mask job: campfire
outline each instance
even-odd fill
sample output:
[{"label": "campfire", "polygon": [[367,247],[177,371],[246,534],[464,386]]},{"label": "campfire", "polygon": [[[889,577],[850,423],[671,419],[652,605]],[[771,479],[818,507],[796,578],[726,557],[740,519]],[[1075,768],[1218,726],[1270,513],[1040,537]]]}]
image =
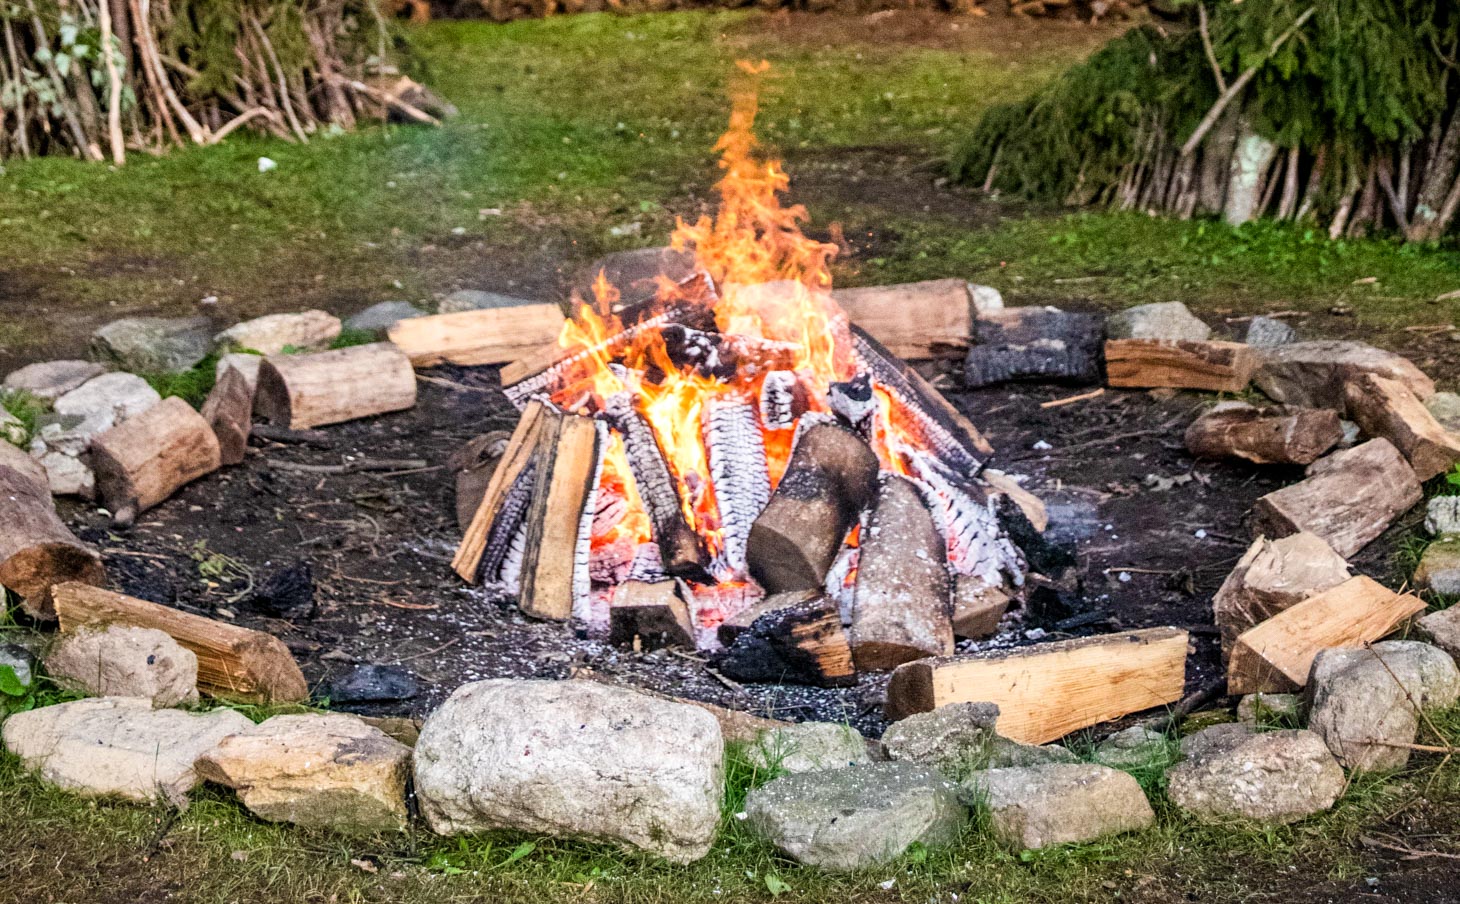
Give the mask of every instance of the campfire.
[{"label": "campfire", "polygon": [[832,298],[829,262],[837,248],[803,234],[804,208],[780,204],[789,179],[778,163],[760,159],[753,129],[758,102],[753,88],[736,95],[729,129],[717,144],[722,171],[717,215],[676,229],[673,246],[693,253],[694,273],[678,282],[663,276],[650,298],[626,298],[600,272],[589,300],[576,299],[553,358],[505,387],[522,417],[453,564],[465,579],[516,593],[525,613],[572,622],[590,635],[632,643],[667,640],[725,653],[726,671],[748,680],[800,680],[827,686],[855,682],[856,669],[888,669],[915,658],[952,653],[955,634],[989,633],[1025,577],[1025,558],[1011,537],[1019,510],[980,476],[993,450],[973,426],[915,371],[854,325]]}]

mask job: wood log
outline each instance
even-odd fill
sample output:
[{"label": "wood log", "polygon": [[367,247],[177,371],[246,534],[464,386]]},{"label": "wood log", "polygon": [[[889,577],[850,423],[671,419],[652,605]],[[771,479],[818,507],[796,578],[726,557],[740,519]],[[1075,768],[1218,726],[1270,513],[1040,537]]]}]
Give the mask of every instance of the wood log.
[{"label": "wood log", "polygon": [[1240,402],[1222,402],[1197,418],[1186,430],[1184,440],[1188,450],[1196,458],[1237,458],[1260,464],[1309,464],[1338,444],[1344,435],[1337,412],[1325,409],[1287,409],[1261,408]]},{"label": "wood log", "polygon": [[1017,506],[1035,531],[1042,534],[1048,527],[1048,513],[1044,502],[1003,471],[986,467],[979,476],[989,487],[988,498],[998,504],[999,497],[1004,497]]},{"label": "wood log", "polygon": [[275,636],[79,583],[69,582],[54,587],[55,608],[63,632],[88,624],[116,624],[161,630],[196,655],[198,662],[198,690],[212,697],[239,702],[267,704],[305,701],[309,695],[307,683],[288,648]]},{"label": "wood log", "polygon": [[731,573],[744,574],[746,567],[746,546],[753,523],[768,502],[771,493],[764,439],[758,420],[758,405],[747,400],[715,397],[707,404],[702,416],[703,438],[720,519],[724,564]]},{"label": "wood log", "polygon": [[1447,472],[1460,460],[1460,437],[1449,433],[1405,383],[1366,372],[1346,383],[1345,400],[1349,416],[1369,437],[1381,437],[1390,441],[1409,462],[1421,483]]},{"label": "wood log", "polygon": [[680,646],[692,649],[696,647],[693,624],[687,603],[678,595],[676,580],[653,582],[628,581],[615,587],[609,610],[609,642],[626,646],[639,638],[657,641],[660,645]]},{"label": "wood log", "polygon": [[1362,374],[1369,373],[1403,382],[1422,401],[1435,393],[1434,382],[1408,360],[1398,355],[1355,341],[1321,340],[1294,343],[1262,350],[1260,365],[1252,377],[1258,388],[1275,401],[1290,405],[1315,408],[1330,408],[1343,412],[1346,404],[1345,385]]},{"label": "wood log", "polygon": [[465,533],[481,504],[496,468],[503,456],[510,442],[512,434],[505,431],[492,431],[475,437],[451,455],[446,465],[455,476],[455,510],[459,529]]},{"label": "wood log", "polygon": [[416,404],[417,390],[414,372],[407,357],[391,343],[376,343],[310,354],[270,356],[261,364],[255,400],[256,412],[271,423],[296,430],[342,422],[411,408]]},{"label": "wood log", "polygon": [[213,430],[219,447],[221,465],[237,465],[244,460],[251,431],[254,402],[254,389],[246,375],[235,367],[225,367],[199,412]]},{"label": "wood log", "polygon": [[862,437],[834,423],[818,423],[805,429],[797,442],[782,480],[752,527],[747,544],[747,562],[751,575],[770,594],[802,590],[821,590],[827,572],[863,508],[876,497],[879,462]]},{"label": "wood log", "polygon": [[1179,700],[1183,694],[1188,640],[1187,631],[1166,627],[1076,639],[992,653],[920,660],[902,665],[893,674],[887,690],[887,715],[894,720],[956,702],[992,702],[1000,706],[999,733],[1022,743],[1043,744],[1090,725]]},{"label": "wood log", "polygon": [[891,474],[881,474],[877,498],[861,534],[849,637],[857,670],[886,670],[921,657],[950,655],[953,651],[951,582],[946,562],[947,543],[915,486],[905,478]]},{"label": "wood log", "polygon": [[1007,381],[1032,379],[1079,383],[1096,382],[1100,377],[1100,358],[1103,324],[1098,315],[1066,312],[1052,307],[1022,307],[986,312],[979,316],[974,326],[975,338],[964,362],[964,383],[971,387],[981,387]]},{"label": "wood log", "polygon": [[818,599],[823,593],[817,590],[805,590],[788,592],[766,596],[749,606],[724,619],[717,629],[717,639],[723,646],[728,647],[742,634],[748,631],[757,619],[766,614]]},{"label": "wood log", "polygon": [[736,634],[728,647],[714,660],[718,669],[733,680],[762,683],[792,683],[828,687],[852,686],[857,682],[851,650],[836,604],[821,594],[811,594],[797,602],[789,602],[786,595],[774,596],[756,607],[759,613],[747,628]]},{"label": "wood log", "polygon": [[452,561],[452,568],[464,581],[475,583],[481,580],[480,566],[489,534],[506,500],[509,491],[529,466],[536,451],[538,434],[542,427],[545,407],[541,402],[533,401],[524,410],[481,499]]},{"label": "wood log", "polygon": [[831,296],[852,321],[902,360],[920,360],[963,355],[973,332],[973,306],[968,283],[959,279],[941,279],[914,283],[835,290]]},{"label": "wood log", "polygon": [[1238,635],[1261,622],[1317,594],[1343,583],[1349,578],[1348,563],[1321,538],[1311,533],[1301,532],[1276,540],[1260,537],[1252,544],[1225,580],[1213,598],[1213,618],[1220,631],[1223,655],[1228,656]]},{"label": "wood log", "polygon": [[676,482],[653,429],[638,409],[635,397],[624,391],[606,401],[606,412],[622,437],[635,485],[651,521],[653,538],[661,553],[664,571],[668,575],[709,583],[707,552],[701,538],[689,525],[684,514]]},{"label": "wood log", "polygon": [[1351,557],[1377,538],[1394,520],[1421,500],[1424,494],[1413,469],[1393,445],[1384,439],[1374,439],[1348,450],[1338,451],[1309,465],[1306,479],[1261,497],[1253,506],[1251,518],[1253,536],[1283,537],[1302,531],[1313,533],[1328,543],[1339,556]]},{"label": "wood log", "polygon": [[1241,694],[1297,691],[1307,684],[1312,662],[1320,651],[1331,648],[1356,648],[1385,637],[1412,616],[1425,610],[1426,604],[1414,595],[1394,593],[1366,576],[1357,576],[1291,607],[1239,635],[1232,648],[1228,670],[1228,694]]},{"label": "wood log", "polygon": [[565,620],[572,615],[575,598],[574,571],[580,561],[586,570],[586,549],[580,556],[580,546],[588,542],[588,536],[580,536],[584,510],[589,504],[599,461],[599,433],[593,419],[547,411],[538,434],[533,494],[525,516],[527,528],[518,602],[523,612],[537,618]]},{"label": "wood log", "polygon": [[387,334],[390,341],[404,353],[415,367],[432,367],[444,364],[467,366],[508,363],[538,352],[557,343],[566,319],[557,304],[532,304],[503,308],[473,310],[401,320],[389,328]]},{"label": "wood log", "polygon": [[1251,347],[1240,343],[1218,341],[1120,339],[1107,341],[1104,345],[1108,383],[1114,388],[1169,388],[1202,390],[1218,392],[1242,392],[1250,382],[1258,360]]},{"label": "wood log", "polygon": [[132,517],[162,502],[187,483],[221,467],[220,444],[208,421],[183,400],[174,395],[95,437],[90,447],[98,494],[118,522],[129,523]]},{"label": "wood log", "polygon": [[52,588],[55,584],[74,581],[100,585],[106,579],[100,555],[77,539],[59,518],[43,471],[39,478],[0,463],[0,586],[17,595],[25,612],[38,619],[53,619]]},{"label": "wood log", "polygon": [[995,633],[1001,620],[1012,600],[1012,596],[1005,587],[990,585],[982,578],[970,575],[955,575],[953,585],[953,605],[952,628],[955,636],[970,639],[982,639]]}]

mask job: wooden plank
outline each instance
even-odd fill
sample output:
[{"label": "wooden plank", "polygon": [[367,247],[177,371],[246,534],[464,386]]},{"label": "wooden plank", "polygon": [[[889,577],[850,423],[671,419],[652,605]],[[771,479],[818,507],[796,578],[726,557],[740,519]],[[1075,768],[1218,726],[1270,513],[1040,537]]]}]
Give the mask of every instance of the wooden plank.
[{"label": "wooden plank", "polygon": [[507,493],[531,460],[536,451],[537,435],[543,421],[544,407],[540,401],[531,401],[524,410],[500,460],[452,561],[452,568],[465,582],[474,583],[491,527],[506,498]]},{"label": "wooden plank", "polygon": [[1188,637],[1186,630],[1164,627],[1043,644],[1004,652],[919,660],[900,666],[893,673],[887,692],[887,716],[893,720],[956,702],[992,702],[1000,706],[999,733],[1023,743],[1043,744],[1094,724],[1177,701],[1183,694]]},{"label": "wooden plank", "polygon": [[972,303],[967,282],[959,279],[942,279],[911,283],[835,290],[831,295],[853,323],[863,329],[895,355],[905,360],[917,360],[961,356],[969,344],[973,330]]},{"label": "wooden plank", "polygon": [[564,621],[572,615],[574,566],[580,519],[591,490],[596,468],[598,433],[591,418],[547,412],[537,438],[535,483],[527,514],[527,536],[519,593],[519,605],[523,612],[534,617]]},{"label": "wooden plank", "polygon": [[556,304],[534,304],[505,308],[475,310],[401,320],[388,330],[389,340],[403,350],[415,367],[431,367],[446,363],[469,366],[512,362],[556,343],[566,320]]},{"label": "wooden plank", "polygon": [[1214,341],[1174,341],[1122,339],[1105,341],[1107,380],[1110,386],[1122,388],[1170,388],[1203,390],[1221,392],[1241,392],[1246,388],[1257,365],[1257,357],[1250,347],[1241,343]]},{"label": "wooden plank", "polygon": [[1424,611],[1427,605],[1417,597],[1389,590],[1366,576],[1358,576],[1283,611],[1239,635],[1232,648],[1228,671],[1228,694],[1297,691],[1307,684],[1312,661],[1321,650],[1333,648],[1356,648],[1386,636],[1412,616]]},{"label": "wooden plank", "polygon": [[1410,463],[1420,481],[1425,481],[1449,471],[1460,458],[1460,437],[1447,432],[1410,388],[1401,381],[1368,373],[1358,375],[1345,385],[1345,400],[1349,416],[1369,437],[1381,437],[1390,441]]}]

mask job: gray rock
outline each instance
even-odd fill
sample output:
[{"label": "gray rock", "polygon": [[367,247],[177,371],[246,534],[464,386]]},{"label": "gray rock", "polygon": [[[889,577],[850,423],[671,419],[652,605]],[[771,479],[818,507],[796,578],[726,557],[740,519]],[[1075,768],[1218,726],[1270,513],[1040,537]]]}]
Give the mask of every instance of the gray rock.
[{"label": "gray rock", "polygon": [[23,445],[27,442],[29,431],[25,424],[16,416],[4,408],[0,408],[0,441],[17,446]]},{"label": "gray rock", "polygon": [[1460,433],[1460,395],[1453,392],[1437,392],[1424,402],[1431,415],[1435,417],[1446,430],[1452,433]]},{"label": "gray rock", "polygon": [[959,801],[956,787],[925,767],[907,763],[876,763],[844,769],[786,775],[748,793],[746,804],[747,823],[755,833],[798,862],[830,870],[851,870],[884,863],[900,856],[914,843],[935,846],[954,841],[968,813]]},{"label": "gray rock", "polygon": [[215,380],[221,380],[225,371],[230,368],[237,370],[244,377],[250,394],[256,390],[259,371],[263,360],[262,356],[256,354],[236,352],[222,355],[218,360],[215,369]]},{"label": "gray rock", "polygon": [[747,760],[759,769],[778,769],[788,773],[799,773],[843,768],[868,763],[871,759],[865,738],[849,725],[821,722],[807,722],[767,730],[746,751]]},{"label": "gray rock", "polygon": [[1453,496],[1436,496],[1429,499],[1426,507],[1425,530],[1434,535],[1460,535],[1460,495]]},{"label": "gray rock", "polygon": [[1290,728],[1297,727],[1301,722],[1302,710],[1302,700],[1297,694],[1271,693],[1255,693],[1243,696],[1239,702],[1236,713],[1239,723],[1251,727],[1281,727]]},{"label": "gray rock", "polygon": [[1106,321],[1107,337],[1114,339],[1205,340],[1211,336],[1211,328],[1192,314],[1182,302],[1168,302],[1139,305],[1113,314]]},{"label": "gray rock", "polygon": [[1415,627],[1417,635],[1449,655],[1453,659],[1460,655],[1460,607],[1452,607],[1430,613],[1417,620]]},{"label": "gray rock", "polygon": [[1358,444],[1362,437],[1362,430],[1356,422],[1342,418],[1340,425],[1342,432],[1342,437],[1337,445],[1338,449],[1346,449],[1351,448]]},{"label": "gray rock", "polygon": [[1196,758],[1238,746],[1254,733],[1251,727],[1239,722],[1213,725],[1182,738],[1180,742],[1180,752],[1183,758]]},{"label": "gray rock", "polygon": [[61,687],[95,696],[146,698],[157,708],[197,702],[197,659],[194,653],[182,647],[170,635],[155,629],[120,625],[84,626],[62,635],[45,658],[46,671]]},{"label": "gray rock", "polygon": [[204,359],[212,349],[211,323],[204,317],[180,318],[137,317],[113,321],[92,333],[90,347],[94,356],[123,370],[139,373],[180,373],[190,369]]},{"label": "gray rock", "polygon": [[969,282],[968,287],[974,310],[975,316],[993,311],[1002,310],[1006,307],[1001,293],[993,287]]},{"label": "gray rock", "polygon": [[162,798],[177,806],[184,803],[187,793],[200,782],[194,763],[226,736],[249,728],[252,723],[236,711],[223,709],[202,714],[172,709],[154,709],[146,699],[127,697],[101,697],[74,701],[13,714],[0,727],[0,737],[9,751],[49,783],[86,796],[119,797],[148,803]]},{"label": "gray rock", "polygon": [[95,495],[95,476],[89,461],[89,456],[75,456],[60,452],[46,452],[43,441],[40,445],[40,453],[36,458],[45,472],[49,490],[54,495],[72,495],[91,500]]},{"label": "gray rock", "polygon": [[590,681],[524,681],[501,679],[465,684],[426,719],[415,750],[415,787],[425,821],[438,834],[453,835],[502,828],[611,841],[647,850],[678,862],[692,862],[709,852],[718,824],[723,781],[723,743],[718,721],[704,709]]},{"label": "gray rock", "polygon": [[1119,770],[1133,770],[1167,766],[1173,758],[1172,746],[1168,737],[1160,732],[1141,726],[1133,726],[1110,736],[1098,745],[1092,755],[1094,762]]},{"label": "gray rock", "polygon": [[320,310],[309,310],[304,312],[271,314],[236,324],[214,336],[214,348],[220,352],[235,352],[249,350],[265,355],[280,354],[288,350],[306,351],[326,348],[340,334],[342,326],[339,318]]},{"label": "gray rock", "polygon": [[34,677],[35,657],[28,649],[18,644],[5,642],[0,644],[0,667],[7,667],[11,669],[21,686],[28,689],[31,685]]},{"label": "gray rock", "polygon": [[1319,736],[1310,731],[1286,730],[1247,734],[1233,744],[1230,737],[1223,743],[1208,745],[1168,772],[1168,795],[1172,802],[1202,822],[1218,823],[1242,819],[1265,824],[1286,824],[1330,808],[1345,788],[1345,777],[1340,766]]},{"label": "gray rock", "polygon": [[1078,763],[987,770],[975,773],[963,786],[968,797],[988,809],[995,838],[1012,849],[1036,849],[1055,844],[1088,842],[1106,836],[1148,828],[1154,821],[1154,813],[1138,783],[1131,775],[1103,765]]},{"label": "gray rock", "polygon": [[371,306],[346,319],[344,326],[346,330],[360,332],[370,332],[382,338],[389,328],[400,321],[426,316],[426,312],[405,301],[386,301]]},{"label": "gray rock", "polygon": [[100,375],[55,400],[54,413],[63,417],[78,417],[98,428],[95,432],[101,432],[151,408],[161,400],[160,395],[142,378],[131,373],[116,372]]},{"label": "gray rock", "polygon": [[115,425],[115,418],[109,413],[101,413],[88,417],[47,413],[38,417],[35,435],[32,439],[33,450],[39,454],[54,452],[73,457],[81,456],[89,450],[93,438]]},{"label": "gray rock", "polygon": [[1415,587],[1447,596],[1460,595],[1460,534],[1440,536],[1426,547],[1412,578]]},{"label": "gray rock", "polygon": [[1251,318],[1245,336],[1246,344],[1256,347],[1277,347],[1297,341],[1297,332],[1292,326],[1279,319],[1259,315]]},{"label": "gray rock", "polygon": [[104,372],[105,368],[98,363],[82,360],[57,360],[27,365],[7,375],[3,384],[6,389],[25,392],[43,401],[52,401]]},{"label": "gray rock", "polygon": [[407,669],[400,666],[373,664],[360,664],[344,674],[325,683],[319,695],[328,699],[332,705],[343,704],[350,705],[389,702],[411,699],[419,693],[420,687],[414,675]]},{"label": "gray rock", "polygon": [[1019,767],[1074,762],[1079,758],[1059,745],[1036,746],[1023,744],[998,735],[995,729],[999,708],[993,703],[957,703],[940,707],[930,712],[915,714],[893,724],[881,739],[889,759],[931,765],[952,778],[960,778],[977,769]]},{"label": "gray rock", "polygon": [[1320,652],[1313,662],[1308,684],[1310,699],[1309,728],[1323,739],[1342,765],[1354,770],[1385,770],[1398,768],[1407,763],[1411,751],[1399,745],[1414,743],[1417,735],[1421,710],[1452,705],[1460,694],[1460,674],[1451,658],[1438,648],[1417,641],[1387,641],[1372,645],[1369,649],[1331,649]]},{"label": "gray rock", "polygon": [[437,312],[442,314],[476,310],[506,308],[527,305],[537,303],[529,299],[494,292],[469,289],[462,289],[451,293],[441,300],[437,307]]}]

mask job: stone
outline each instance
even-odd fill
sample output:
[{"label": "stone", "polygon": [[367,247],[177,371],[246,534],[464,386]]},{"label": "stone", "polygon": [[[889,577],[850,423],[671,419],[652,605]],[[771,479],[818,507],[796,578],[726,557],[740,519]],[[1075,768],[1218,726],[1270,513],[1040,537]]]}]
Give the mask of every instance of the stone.
[{"label": "stone", "polygon": [[400,666],[369,664],[361,664],[342,676],[327,681],[319,691],[319,696],[328,699],[332,705],[378,703],[411,699],[420,692],[419,683],[410,671]]},{"label": "stone", "polygon": [[37,419],[35,435],[32,439],[32,448],[41,453],[54,452],[73,457],[79,457],[88,452],[93,438],[109,429],[114,418],[109,414],[99,413],[90,417],[71,415],[63,416],[48,412]]},{"label": "stone", "polygon": [[353,332],[370,333],[382,339],[389,328],[400,321],[426,316],[426,312],[405,301],[388,301],[375,304],[347,318],[344,323],[345,330]]},{"label": "stone", "polygon": [[1173,758],[1172,745],[1166,734],[1138,725],[1112,734],[1097,746],[1091,757],[1096,763],[1118,770],[1136,770],[1167,766]]},{"label": "stone", "polygon": [[1243,696],[1237,706],[1236,714],[1239,723],[1252,728],[1265,727],[1278,727],[1291,728],[1296,727],[1301,723],[1302,711],[1302,701],[1300,695],[1280,693],[1256,693]]},{"label": "stone", "polygon": [[1452,496],[1434,496],[1428,500],[1424,525],[1425,530],[1436,536],[1451,534],[1460,536],[1460,495]]},{"label": "stone", "polygon": [[223,354],[218,360],[215,369],[215,381],[221,379],[225,371],[230,367],[238,371],[245,379],[249,393],[256,391],[259,371],[263,360],[261,355],[239,352]]},{"label": "stone", "polygon": [[63,703],[11,715],[0,728],[5,748],[48,783],[85,796],[118,797],[147,803],[162,798],[177,807],[185,803],[186,795],[201,782],[194,763],[225,737],[251,727],[249,720],[235,710],[221,709],[202,714],[173,709],[154,709],[146,699],[131,697],[98,697]]},{"label": "stone", "polygon": [[64,417],[78,417],[89,424],[91,434],[99,433],[149,409],[161,401],[160,394],[142,378],[130,373],[114,372],[100,375],[58,398],[53,405],[55,414]]},{"label": "stone", "polygon": [[1275,401],[1298,407],[1332,408],[1341,412],[1345,411],[1344,385],[1359,374],[1368,373],[1397,380],[1409,387],[1422,401],[1435,393],[1433,381],[1405,358],[1361,342],[1340,340],[1301,341],[1263,350],[1260,364],[1253,377],[1256,386]]},{"label": "stone", "polygon": [[871,761],[866,740],[859,732],[844,723],[806,722],[768,730],[746,750],[746,759],[759,769],[776,769],[788,773],[812,772],[865,764]]},{"label": "stone", "polygon": [[1460,595],[1460,534],[1443,536],[1430,543],[1425,549],[1411,580],[1415,587],[1445,596]]},{"label": "stone", "polygon": [[[29,649],[18,644],[4,642],[0,642],[0,668],[9,668],[20,686],[25,689],[29,689],[32,684],[34,678],[36,659]],[[4,699],[5,694],[0,690],[0,700]]]},{"label": "stone", "polygon": [[197,702],[197,658],[193,652],[182,647],[166,633],[156,629],[114,624],[102,626],[84,626],[61,636],[45,658],[46,671],[63,688],[97,696],[145,698],[158,708]]},{"label": "stone", "polygon": [[1430,413],[1449,433],[1460,433],[1460,394],[1452,392],[1437,392],[1424,402],[1425,406]]},{"label": "stone", "polygon": [[1003,310],[1005,306],[1004,300],[999,290],[991,286],[969,283],[968,287],[971,300],[973,305],[975,316],[993,311]]},{"label": "stone", "polygon": [[412,750],[356,717],[333,714],[279,715],[225,738],[197,761],[197,772],[205,779],[235,789],[243,805],[262,819],[359,834],[402,830],[408,823],[406,789]]},{"label": "stone", "polygon": [[58,360],[31,364],[12,372],[5,377],[3,387],[9,390],[23,392],[43,401],[52,401],[104,372],[105,368],[96,362],[81,360]]},{"label": "stone", "polygon": [[451,293],[441,300],[437,307],[437,312],[443,314],[475,310],[506,308],[535,304],[534,300],[487,291],[468,289],[462,289]]},{"label": "stone", "polygon": [[1414,627],[1418,636],[1444,652],[1453,658],[1460,657],[1460,607],[1452,607],[1429,613],[1416,621]]},{"label": "stone", "polygon": [[717,720],[702,709],[587,680],[550,681],[497,679],[463,685],[426,719],[415,749],[415,789],[425,821],[437,834],[454,835],[502,828],[614,842],[688,864],[709,852],[718,825],[723,787],[723,741]]},{"label": "stone", "polygon": [[29,438],[29,431],[25,424],[16,416],[4,408],[0,408],[0,441],[15,446],[23,446]]},{"label": "stone", "polygon": [[1297,331],[1290,325],[1279,319],[1259,315],[1252,318],[1248,325],[1244,340],[1248,345],[1261,348],[1270,348],[1290,344],[1298,340]]},{"label": "stone", "polygon": [[1344,772],[1317,733],[1300,730],[1283,730],[1248,734],[1225,743],[1209,745],[1167,772],[1169,800],[1201,822],[1214,823],[1243,820],[1264,824],[1286,824],[1330,808],[1345,788]]},{"label": "stone", "polygon": [[966,808],[959,802],[957,788],[929,768],[909,763],[874,763],[844,769],[786,775],[748,793],[744,810],[749,828],[795,861],[824,869],[843,871],[878,865],[899,857],[914,843],[933,847],[954,841],[967,817]]},{"label": "stone", "polygon": [[1208,754],[1240,745],[1255,732],[1252,728],[1239,722],[1212,725],[1182,738],[1180,742],[1180,755],[1185,758],[1198,758]]},{"label": "stone", "polygon": [[175,318],[137,317],[118,320],[102,326],[91,335],[90,346],[93,356],[122,370],[138,373],[179,373],[189,370],[203,360],[212,350],[212,331],[210,321],[204,317]]},{"label": "stone", "polygon": [[75,495],[89,500],[95,497],[95,474],[88,461],[78,457],[59,452],[43,452],[37,459],[45,471],[49,490],[54,495]]},{"label": "stone", "polygon": [[253,351],[263,355],[283,354],[286,350],[303,351],[325,349],[341,333],[342,325],[338,317],[319,310],[309,310],[304,312],[271,314],[236,324],[214,336],[215,351],[224,352]]},{"label": "stone", "polygon": [[966,797],[988,810],[993,834],[1001,843],[1015,850],[1031,850],[1062,843],[1082,843],[1117,834],[1145,829],[1154,823],[1154,811],[1136,780],[1129,774],[1103,765],[1075,763],[1018,768],[993,769],[975,773],[963,786]]},{"label": "stone", "polygon": [[998,735],[996,731],[998,707],[991,703],[955,703],[939,707],[929,712],[914,714],[893,724],[883,735],[882,744],[889,759],[930,765],[955,779],[977,769],[1018,767],[1073,762],[1078,759],[1071,752],[1057,745],[1036,746],[1023,744]]},{"label": "stone", "polygon": [[1204,341],[1210,338],[1211,330],[1209,326],[1194,316],[1182,302],[1166,302],[1140,305],[1112,314],[1106,321],[1106,336],[1111,339],[1124,339],[1183,340]]},{"label": "stone", "polygon": [[47,486],[47,475],[45,469],[36,458],[31,455],[27,448],[14,446],[7,442],[0,442],[0,467],[8,468],[13,470],[40,486]]}]

